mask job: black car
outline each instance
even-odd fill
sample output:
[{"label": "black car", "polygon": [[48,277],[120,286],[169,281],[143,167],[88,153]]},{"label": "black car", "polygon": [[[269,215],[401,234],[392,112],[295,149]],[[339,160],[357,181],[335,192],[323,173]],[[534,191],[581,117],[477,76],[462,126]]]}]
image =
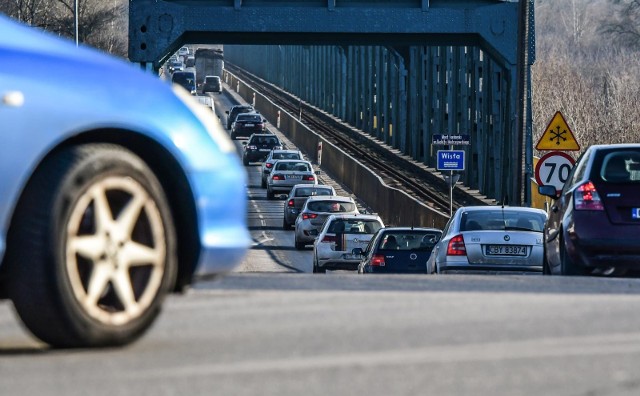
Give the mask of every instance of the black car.
[{"label": "black car", "polygon": [[581,156],[569,174],[560,194],[553,185],[539,186],[539,193],[553,198],[544,234],[544,251],[543,270],[544,274],[621,276],[629,272],[640,272],[640,245],[638,237],[640,233],[640,144],[609,144],[591,146]]},{"label": "black car", "polygon": [[182,86],[193,95],[196,95],[195,74],[192,72],[175,71],[172,76],[172,82]]},{"label": "black car", "polygon": [[264,133],[262,134],[255,134],[251,135],[248,141],[244,143],[243,160],[244,165],[247,165],[251,162],[264,161],[272,149],[282,149],[282,144],[276,135],[272,134]]},{"label": "black car", "polygon": [[206,76],[202,87],[202,93],[213,92],[221,94],[222,92],[222,87],[221,80],[219,76]]},{"label": "black car", "polygon": [[247,113],[243,114],[238,114],[235,121],[232,125],[231,132],[231,139],[236,139],[239,137],[248,137],[255,133],[264,133],[266,129],[265,119],[263,119],[261,115],[256,113]]},{"label": "black car", "polygon": [[256,112],[252,105],[237,105],[231,107],[230,110],[224,112],[227,114],[227,129],[231,129],[232,125],[236,118],[238,114]]},{"label": "black car", "polygon": [[379,230],[374,235],[365,250],[354,249],[353,254],[362,254],[362,260],[358,266],[358,273],[429,273],[433,272],[427,264],[433,248],[442,235],[442,231],[434,228],[394,227],[387,227]]}]

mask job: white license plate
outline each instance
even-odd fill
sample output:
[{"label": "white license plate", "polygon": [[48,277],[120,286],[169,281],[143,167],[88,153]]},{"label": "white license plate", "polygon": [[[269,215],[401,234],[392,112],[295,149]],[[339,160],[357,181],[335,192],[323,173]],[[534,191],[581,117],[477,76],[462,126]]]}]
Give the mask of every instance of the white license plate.
[{"label": "white license plate", "polygon": [[256,125],[252,123],[248,123],[243,125],[246,127],[253,127]]},{"label": "white license plate", "polygon": [[632,212],[631,215],[632,219],[640,219],[640,208],[631,208]]},{"label": "white license plate", "polygon": [[486,255],[491,256],[495,255],[518,256],[527,256],[527,247],[522,245],[486,245]]},{"label": "white license plate", "polygon": [[289,175],[288,174],[287,179],[302,179],[302,175]]}]

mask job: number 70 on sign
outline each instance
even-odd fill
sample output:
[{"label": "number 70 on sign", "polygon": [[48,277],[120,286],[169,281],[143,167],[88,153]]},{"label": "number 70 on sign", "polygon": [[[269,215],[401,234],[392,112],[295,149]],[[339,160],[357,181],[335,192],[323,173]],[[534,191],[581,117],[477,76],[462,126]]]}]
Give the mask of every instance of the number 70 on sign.
[{"label": "number 70 on sign", "polygon": [[556,189],[557,193],[559,194],[568,178],[571,170],[575,162],[573,158],[564,152],[549,152],[542,157],[538,162],[535,169],[535,178],[539,186],[540,185],[553,185]]}]

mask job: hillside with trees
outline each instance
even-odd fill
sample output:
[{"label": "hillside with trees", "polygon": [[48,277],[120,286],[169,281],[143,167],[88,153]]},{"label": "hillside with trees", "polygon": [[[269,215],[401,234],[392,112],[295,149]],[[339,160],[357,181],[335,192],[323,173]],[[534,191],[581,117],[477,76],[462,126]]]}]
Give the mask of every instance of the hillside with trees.
[{"label": "hillside with trees", "polygon": [[597,144],[640,142],[640,0],[537,0],[535,4],[536,30],[536,62],[532,69],[534,143],[538,140],[556,111],[562,112],[582,148]]},{"label": "hillside with trees", "polygon": [[[582,147],[600,143],[640,142],[640,32],[640,0],[535,0],[536,33],[536,61],[532,69],[532,82],[534,142],[538,139],[556,111],[562,111]],[[126,0],[79,0],[79,41],[123,57],[127,55],[128,15]],[[73,0],[0,0],[0,11],[26,23],[44,28],[70,38],[74,37]]]}]

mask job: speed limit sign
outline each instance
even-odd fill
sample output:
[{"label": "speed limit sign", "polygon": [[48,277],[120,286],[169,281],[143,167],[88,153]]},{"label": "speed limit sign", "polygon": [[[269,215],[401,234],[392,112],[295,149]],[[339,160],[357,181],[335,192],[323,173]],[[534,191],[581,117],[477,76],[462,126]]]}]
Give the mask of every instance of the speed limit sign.
[{"label": "speed limit sign", "polygon": [[555,185],[558,195],[568,178],[571,170],[575,162],[573,158],[564,152],[558,152],[558,151],[546,153],[537,163],[535,170],[535,178],[539,186],[540,185]]}]

